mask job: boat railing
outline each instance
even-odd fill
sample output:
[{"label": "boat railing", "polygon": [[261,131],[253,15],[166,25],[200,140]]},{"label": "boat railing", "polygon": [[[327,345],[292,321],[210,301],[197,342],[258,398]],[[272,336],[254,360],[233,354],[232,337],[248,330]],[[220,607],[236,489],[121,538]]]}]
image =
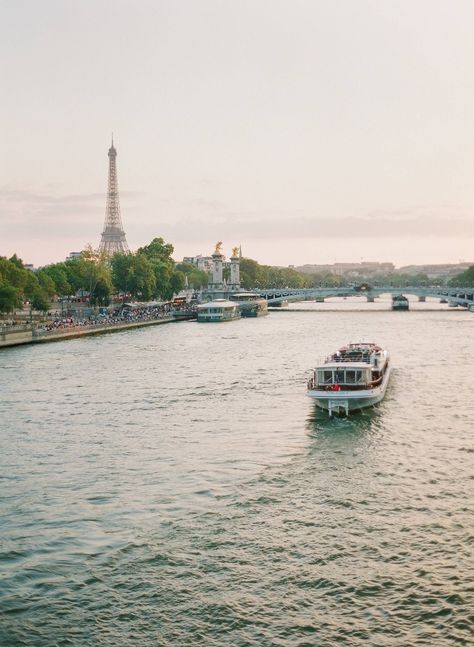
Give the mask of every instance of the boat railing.
[{"label": "boat railing", "polygon": [[371,355],[364,355],[360,354],[356,355],[339,355],[333,354],[335,355],[330,355],[325,358],[324,363],[353,363],[357,362],[360,363],[364,363],[371,364]]},{"label": "boat railing", "polygon": [[370,390],[374,388],[379,385],[372,382],[367,384],[368,383],[360,384],[346,384],[342,383],[332,384],[318,384],[313,381],[315,380],[309,380],[307,386],[308,390],[315,390],[329,392],[336,391],[334,392],[349,391],[359,391]]}]

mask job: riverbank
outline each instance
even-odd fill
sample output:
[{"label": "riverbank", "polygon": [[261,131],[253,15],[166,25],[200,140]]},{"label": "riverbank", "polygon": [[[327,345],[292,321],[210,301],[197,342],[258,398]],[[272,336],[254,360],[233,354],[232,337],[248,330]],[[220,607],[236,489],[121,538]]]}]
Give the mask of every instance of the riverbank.
[{"label": "riverbank", "polygon": [[40,329],[29,325],[19,326],[4,326],[0,328],[0,348],[35,343],[42,343],[93,335],[109,333],[135,328],[176,322],[193,319],[193,315],[186,315],[174,316],[172,315],[154,319],[126,322],[110,323],[76,326],[68,328],[58,328],[51,330]]}]

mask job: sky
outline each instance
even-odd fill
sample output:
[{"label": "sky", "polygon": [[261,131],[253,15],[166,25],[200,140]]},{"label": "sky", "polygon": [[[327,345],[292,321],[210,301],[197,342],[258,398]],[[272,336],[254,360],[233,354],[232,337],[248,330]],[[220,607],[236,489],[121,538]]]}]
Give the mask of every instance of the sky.
[{"label": "sky", "polygon": [[0,257],[14,254],[37,266],[64,260],[68,253],[99,244],[105,216],[109,146],[112,131],[116,148],[122,219],[129,247],[133,250],[159,236],[175,246],[174,258],[211,253],[220,239],[228,256],[235,245],[242,245],[243,255],[273,265],[392,260],[396,265],[474,261],[474,38],[474,2],[468,0],[38,0],[0,0],[1,99],[0,104]]}]

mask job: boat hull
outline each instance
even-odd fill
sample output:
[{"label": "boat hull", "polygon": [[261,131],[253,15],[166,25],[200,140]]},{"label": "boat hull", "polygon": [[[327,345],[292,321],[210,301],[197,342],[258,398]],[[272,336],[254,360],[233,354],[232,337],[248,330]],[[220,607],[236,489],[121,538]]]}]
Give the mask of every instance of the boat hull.
[{"label": "boat hull", "polygon": [[360,410],[364,408],[373,406],[377,404],[384,398],[390,375],[390,365],[386,371],[382,382],[379,386],[372,389],[352,391],[326,391],[314,389],[308,389],[307,395],[313,399],[318,407],[329,412],[330,415],[344,413],[347,415],[352,411]]}]

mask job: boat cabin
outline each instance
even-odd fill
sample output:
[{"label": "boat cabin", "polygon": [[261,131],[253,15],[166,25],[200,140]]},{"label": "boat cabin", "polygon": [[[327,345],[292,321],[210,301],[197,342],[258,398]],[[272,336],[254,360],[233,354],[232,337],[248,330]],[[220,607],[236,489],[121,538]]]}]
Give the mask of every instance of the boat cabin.
[{"label": "boat cabin", "polygon": [[341,366],[336,363],[335,365],[327,364],[322,367],[318,367],[315,372],[315,381],[319,387],[323,388],[334,385],[345,385],[355,387],[366,387],[373,379],[371,367],[366,364],[360,363],[354,363],[349,367],[345,366]]},{"label": "boat cabin", "polygon": [[347,345],[341,348],[326,359],[324,363],[316,367],[312,383],[317,389],[330,390],[356,390],[372,388],[378,385],[382,380],[388,364],[388,355],[378,346],[372,343],[362,342]]},{"label": "boat cabin", "polygon": [[240,314],[237,303],[222,299],[216,299],[213,301],[202,304],[197,307],[197,320],[200,322],[216,322],[229,321],[240,318]]}]

